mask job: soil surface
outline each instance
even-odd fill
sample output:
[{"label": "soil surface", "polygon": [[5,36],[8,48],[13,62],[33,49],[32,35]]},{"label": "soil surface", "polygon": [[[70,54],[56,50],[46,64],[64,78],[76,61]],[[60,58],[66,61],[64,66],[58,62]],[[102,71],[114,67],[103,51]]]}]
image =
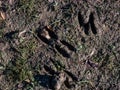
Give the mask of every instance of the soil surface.
[{"label": "soil surface", "polygon": [[120,0],[1,0],[0,3],[0,90],[120,90]]}]

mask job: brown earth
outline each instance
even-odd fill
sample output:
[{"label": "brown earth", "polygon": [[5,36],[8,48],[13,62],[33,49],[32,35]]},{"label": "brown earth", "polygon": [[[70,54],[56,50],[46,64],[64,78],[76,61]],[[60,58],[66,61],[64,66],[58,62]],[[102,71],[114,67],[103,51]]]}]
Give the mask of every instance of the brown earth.
[{"label": "brown earth", "polygon": [[2,0],[0,3],[0,90],[119,90],[120,88],[120,28],[120,0]]}]

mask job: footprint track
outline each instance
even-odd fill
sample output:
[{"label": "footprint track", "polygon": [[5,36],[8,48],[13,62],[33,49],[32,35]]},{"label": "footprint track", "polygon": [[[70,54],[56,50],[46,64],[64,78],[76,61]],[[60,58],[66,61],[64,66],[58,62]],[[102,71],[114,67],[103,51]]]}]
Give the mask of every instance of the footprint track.
[{"label": "footprint track", "polygon": [[66,41],[64,40],[60,40],[59,38],[54,31],[50,29],[46,26],[42,29],[38,30],[37,34],[40,39],[45,43],[48,45],[49,45],[54,49],[55,47],[55,51],[56,49],[58,53],[59,52],[63,57],[70,58],[70,52],[76,52],[76,48],[72,45]]},{"label": "footprint track", "polygon": [[89,35],[89,29],[91,29],[91,30],[94,35],[97,34],[97,28],[95,24],[95,20],[94,13],[92,11],[89,15],[88,20],[86,23],[84,19],[83,20],[83,15],[82,17],[81,12],[79,12],[78,15],[78,19],[80,27],[83,27],[84,33],[87,35]]}]

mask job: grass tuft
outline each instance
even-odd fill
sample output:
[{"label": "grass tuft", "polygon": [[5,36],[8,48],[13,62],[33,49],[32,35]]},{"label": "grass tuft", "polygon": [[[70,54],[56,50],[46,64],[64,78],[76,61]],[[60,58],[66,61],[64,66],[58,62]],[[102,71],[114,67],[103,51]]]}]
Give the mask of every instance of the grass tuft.
[{"label": "grass tuft", "polygon": [[31,75],[32,77],[31,72],[29,66],[27,64],[27,60],[23,59],[24,58],[19,58],[19,59],[9,62],[7,66],[6,65],[5,74],[8,80],[15,82],[19,82],[20,80],[20,82],[27,79],[31,79]]}]

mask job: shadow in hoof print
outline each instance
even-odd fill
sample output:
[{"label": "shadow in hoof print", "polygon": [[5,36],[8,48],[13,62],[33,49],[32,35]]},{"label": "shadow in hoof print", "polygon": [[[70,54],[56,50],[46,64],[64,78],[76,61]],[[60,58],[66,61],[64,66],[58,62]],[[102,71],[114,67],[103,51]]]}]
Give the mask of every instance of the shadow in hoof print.
[{"label": "shadow in hoof print", "polygon": [[58,52],[64,57],[70,58],[70,54],[69,53],[70,51],[75,52],[76,50],[76,48],[64,40],[59,40],[59,39],[55,32],[47,27],[46,25],[43,29],[39,29],[37,32],[38,37],[45,43],[48,45],[52,46],[53,48],[54,49],[58,51],[56,52]]},{"label": "shadow in hoof print", "polygon": [[97,30],[94,22],[95,21],[94,14],[91,12],[88,19],[88,22],[85,23],[82,15],[81,16],[81,12],[79,12],[78,15],[78,20],[81,27],[83,27],[84,31],[85,34],[88,35],[89,35],[89,31],[90,27],[93,34],[97,34]]},{"label": "shadow in hoof print", "polygon": [[[40,85],[45,86],[43,87],[49,86],[47,87],[53,90],[58,90],[62,87],[63,83],[67,88],[70,88],[68,89],[75,87],[75,82],[79,81],[78,80],[78,77],[77,77],[73,74],[64,68],[66,70],[60,71],[59,72],[54,70],[49,66],[45,65],[44,64],[44,68],[47,73],[50,73],[48,75],[44,74],[46,75],[37,75],[35,79],[36,79],[36,80],[41,82]],[[53,63],[55,63],[53,59],[49,59],[52,60]],[[44,80],[45,78],[46,82],[42,81],[43,80]],[[44,78],[41,78],[42,77]]]}]

